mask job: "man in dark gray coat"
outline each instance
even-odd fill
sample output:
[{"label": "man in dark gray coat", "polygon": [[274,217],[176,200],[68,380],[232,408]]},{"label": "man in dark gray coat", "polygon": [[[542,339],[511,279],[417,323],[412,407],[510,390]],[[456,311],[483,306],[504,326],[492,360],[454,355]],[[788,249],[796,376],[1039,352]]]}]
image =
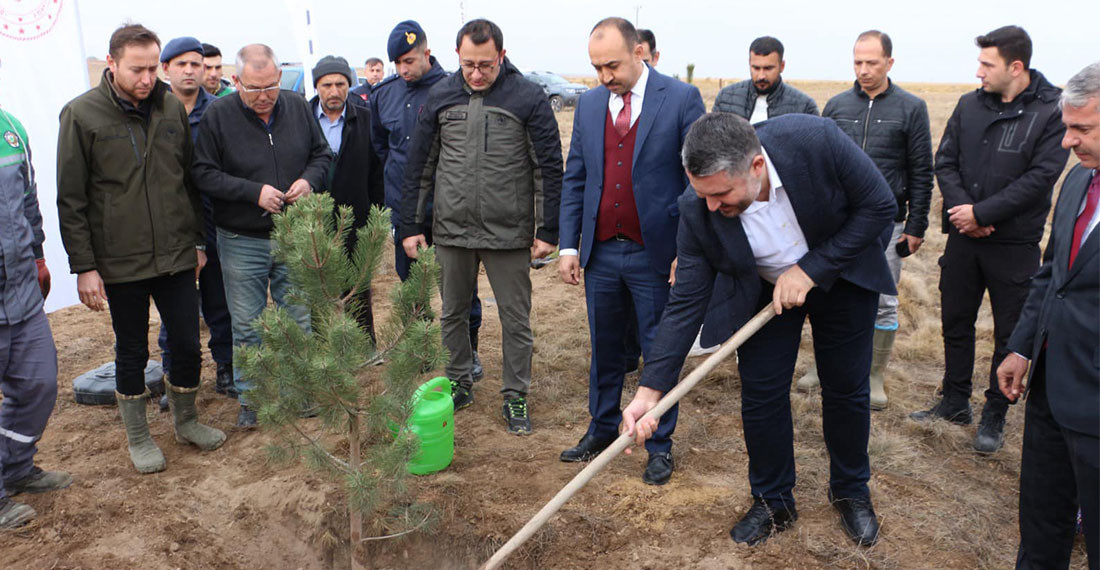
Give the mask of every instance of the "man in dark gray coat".
[{"label": "man in dark gray coat", "polygon": [[783,44],[775,37],[765,36],[755,39],[749,46],[749,61],[751,78],[726,87],[719,92],[712,110],[737,114],[753,124],[784,114],[799,113],[818,115],[818,109],[812,98],[782,81],[781,74],[785,67]]}]

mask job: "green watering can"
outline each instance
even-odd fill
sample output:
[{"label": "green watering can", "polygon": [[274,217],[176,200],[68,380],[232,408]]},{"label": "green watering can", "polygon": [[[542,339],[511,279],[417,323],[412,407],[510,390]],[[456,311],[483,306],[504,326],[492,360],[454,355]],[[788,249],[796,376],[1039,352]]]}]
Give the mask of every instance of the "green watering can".
[{"label": "green watering can", "polygon": [[418,475],[425,475],[445,469],[452,462],[454,454],[454,411],[449,378],[437,377],[420,386],[413,395],[414,408],[409,420],[408,427],[420,440],[420,448],[417,454],[413,456],[408,465],[409,472]]}]

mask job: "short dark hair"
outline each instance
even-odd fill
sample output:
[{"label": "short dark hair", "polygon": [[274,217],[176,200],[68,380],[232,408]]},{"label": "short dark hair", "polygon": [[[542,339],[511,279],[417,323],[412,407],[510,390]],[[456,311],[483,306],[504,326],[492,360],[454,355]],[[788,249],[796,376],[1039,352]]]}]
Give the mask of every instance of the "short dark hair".
[{"label": "short dark hair", "polygon": [[650,29],[637,29],[637,33],[640,43],[646,43],[651,53],[656,52],[657,46],[655,35]]},{"label": "short dark hair", "polygon": [[733,176],[740,176],[747,173],[754,157],[761,154],[761,145],[753,127],[743,118],[733,113],[711,112],[703,116],[694,122],[684,140],[681,156],[683,166],[687,172],[696,177],[708,176],[724,171]]},{"label": "short dark hair", "polygon": [[152,31],[140,24],[132,23],[128,23],[123,25],[114,31],[109,42],[109,54],[115,61],[120,58],[125,47],[132,45],[137,46],[144,46],[155,43],[159,49],[162,46],[158,36]]},{"label": "short dark hair", "polygon": [[857,38],[857,42],[867,39],[878,39],[880,42],[884,56],[888,58],[892,57],[892,42],[888,34],[885,33],[878,30],[869,30],[860,34]]},{"label": "short dark hair", "polygon": [[365,65],[367,67],[374,65],[384,65],[384,62],[380,58],[376,57],[371,57],[366,60]]},{"label": "short dark hair", "polygon": [[998,53],[1007,65],[1015,61],[1021,61],[1025,69],[1030,69],[1030,61],[1032,53],[1032,45],[1031,38],[1025,30],[1018,26],[1011,25],[998,28],[988,33],[975,38],[976,45],[982,49],[992,47],[997,48]]},{"label": "short dark hair", "polygon": [[781,62],[784,56],[784,46],[778,39],[770,36],[764,36],[755,39],[749,46],[750,52],[762,56],[766,56],[772,53],[778,53]]},{"label": "short dark hair", "polygon": [[503,34],[500,28],[494,23],[486,19],[476,19],[468,22],[459,30],[456,39],[456,49],[460,48],[463,38],[468,36],[474,45],[481,45],[492,39],[495,49],[499,52],[503,50]]},{"label": "short dark hair", "polygon": [[591,29],[590,36],[598,30],[602,28],[613,27],[618,30],[624,41],[628,50],[632,50],[639,42],[639,36],[638,32],[631,22],[623,18],[617,17],[609,17],[601,20]]},{"label": "short dark hair", "polygon": [[203,54],[204,57],[218,57],[223,56],[219,48],[211,44],[204,43],[202,44]]}]

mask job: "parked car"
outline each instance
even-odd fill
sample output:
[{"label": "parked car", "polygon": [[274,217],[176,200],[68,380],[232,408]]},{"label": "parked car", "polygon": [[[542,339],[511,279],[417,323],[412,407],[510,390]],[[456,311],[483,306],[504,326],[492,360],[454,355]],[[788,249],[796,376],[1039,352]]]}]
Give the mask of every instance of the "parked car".
[{"label": "parked car", "polygon": [[303,96],[305,95],[304,82],[304,68],[299,64],[283,64],[282,69],[281,88],[287,90],[295,91]]},{"label": "parked car", "polygon": [[540,85],[549,98],[552,109],[556,112],[560,111],[566,106],[571,106],[575,105],[580,95],[587,90],[587,86],[570,82],[564,78],[554,73],[545,71],[532,71],[525,74],[526,78]]}]

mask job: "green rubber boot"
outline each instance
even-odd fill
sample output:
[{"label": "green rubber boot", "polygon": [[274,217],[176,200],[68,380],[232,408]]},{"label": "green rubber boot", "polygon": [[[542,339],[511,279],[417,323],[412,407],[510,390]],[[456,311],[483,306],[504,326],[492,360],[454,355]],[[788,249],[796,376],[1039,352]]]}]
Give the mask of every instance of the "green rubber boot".
[{"label": "green rubber boot", "polygon": [[226,440],[226,434],[220,430],[198,423],[197,419],[196,398],[199,387],[189,388],[184,388],[172,385],[166,380],[166,392],[168,396],[170,408],[173,414],[176,441],[182,443],[190,443],[205,451],[211,451],[221,447]]},{"label": "green rubber boot", "polygon": [[797,382],[797,389],[804,391],[809,391],[819,386],[820,382],[816,366],[816,362],[811,362],[806,372]]},{"label": "green rubber boot", "polygon": [[142,473],[152,473],[163,471],[166,467],[166,461],[164,456],[153,440],[149,432],[146,414],[146,401],[148,392],[135,396],[130,396],[116,393],[118,408],[126,431],[131,459],[135,468]]},{"label": "green rubber boot", "polygon": [[888,400],[885,390],[885,379],[886,369],[893,348],[897,330],[884,330],[875,328],[873,339],[873,352],[870,373],[870,409],[875,410],[881,410],[887,408]]}]

